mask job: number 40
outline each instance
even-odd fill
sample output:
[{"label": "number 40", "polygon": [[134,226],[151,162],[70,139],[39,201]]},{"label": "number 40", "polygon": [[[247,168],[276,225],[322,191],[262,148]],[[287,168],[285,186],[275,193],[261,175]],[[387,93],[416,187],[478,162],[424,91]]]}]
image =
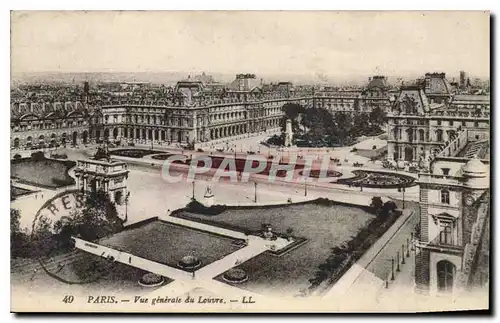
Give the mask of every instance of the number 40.
[{"label": "number 40", "polygon": [[70,295],[66,295],[63,299],[62,302],[67,303],[72,303],[74,300],[74,296]]}]

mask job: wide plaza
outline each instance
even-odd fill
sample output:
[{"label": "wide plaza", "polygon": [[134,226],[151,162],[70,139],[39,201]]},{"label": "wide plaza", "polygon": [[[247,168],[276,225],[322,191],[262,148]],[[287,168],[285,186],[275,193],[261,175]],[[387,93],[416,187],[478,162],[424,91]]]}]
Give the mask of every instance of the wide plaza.
[{"label": "wide plaza", "polygon": [[[304,184],[300,182],[290,183],[284,181],[268,182],[263,177],[247,182],[212,181],[208,178],[199,177],[192,181],[169,183],[161,176],[160,161],[155,162],[150,153],[188,154],[189,152],[173,147],[148,147],[118,147],[133,152],[129,157],[112,156],[127,161],[129,171],[127,186],[130,196],[127,205],[127,224],[135,227],[100,241],[101,245],[137,256],[179,270],[178,262],[186,256],[193,256],[201,261],[200,273],[203,277],[203,267],[209,265],[205,271],[210,273],[208,278],[238,293],[247,292],[269,295],[294,297],[303,295],[310,285],[310,281],[329,256],[333,247],[339,247],[350,240],[373,219],[373,215],[359,207],[370,205],[373,196],[382,196],[384,200],[395,199],[401,204],[402,193],[393,188],[384,191],[368,187],[360,188],[355,185],[337,184],[333,182]],[[327,155],[333,159],[350,160],[340,167],[332,160],[332,169],[345,177],[354,176],[356,170],[377,171],[382,166],[352,151],[352,147],[329,149],[282,149],[273,151],[261,144],[270,134],[260,136],[235,139],[234,147],[241,146],[242,151],[251,150],[264,155],[271,153],[286,161],[293,154],[312,155],[319,159]],[[258,244],[249,246],[253,251],[249,253],[241,250],[242,246],[235,243],[233,238],[217,234],[219,227],[229,226],[237,231],[246,232],[258,232],[264,223],[268,224],[277,232],[284,234],[289,230],[304,242],[282,255],[274,255]],[[215,194],[215,204],[247,208],[242,210],[228,210],[216,216],[210,216],[189,212],[181,213],[184,220],[208,223],[213,233],[186,226],[159,220],[148,222],[151,218],[166,218],[173,212],[186,206],[193,198],[202,202],[208,186]],[[96,282],[81,285],[80,290],[99,290],[104,286],[114,285],[122,274],[125,283],[121,285],[122,290],[147,292],[151,291],[134,283],[145,271],[126,264],[117,263],[112,276],[106,275],[96,278]],[[29,199],[29,209],[35,210],[55,194],[50,189],[38,188],[38,193],[22,197],[24,206]],[[32,272],[28,268],[19,277],[30,277],[30,282],[39,284],[42,279],[49,285],[59,286],[66,285],[52,279],[41,271]],[[246,282],[236,285],[227,283],[223,278],[224,273],[233,268],[243,269],[248,275]],[[69,160],[86,159],[96,150],[90,146],[83,149],[64,149],[57,152],[67,154]],[[192,153],[234,158],[236,152],[223,150],[214,144],[213,151],[210,147]],[[163,288],[176,289],[180,281],[191,279],[190,275],[184,276],[176,274],[164,281]],[[294,203],[308,203],[319,198],[324,198],[348,204],[333,206],[325,206]],[[405,199],[410,200],[417,198],[416,187],[409,187]],[[33,219],[23,216],[23,223],[28,228]],[[367,164],[363,168],[353,167],[352,162]],[[236,151],[237,158],[243,158],[248,154]],[[389,269],[384,265],[379,267],[385,273]],[[67,276],[74,276],[66,266]],[[407,227],[404,236],[414,229]],[[103,280],[109,281],[101,286],[98,282]]]}]

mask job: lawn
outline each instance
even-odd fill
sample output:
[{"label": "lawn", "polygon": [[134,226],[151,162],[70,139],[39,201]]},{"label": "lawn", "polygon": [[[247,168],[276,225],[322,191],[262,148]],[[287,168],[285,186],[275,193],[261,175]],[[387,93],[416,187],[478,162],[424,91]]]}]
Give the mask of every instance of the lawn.
[{"label": "lawn", "polygon": [[[267,294],[286,295],[291,296],[299,294],[301,290],[310,287],[309,279],[313,278],[318,268],[330,255],[332,247],[338,246],[354,237],[358,231],[369,223],[373,216],[360,208],[340,205],[330,206],[324,206],[312,204],[304,204],[279,207],[227,210],[218,215],[209,216],[184,212],[178,215],[184,218],[210,220],[216,225],[238,227],[243,231],[249,230],[254,231],[260,230],[262,223],[270,223],[276,232],[285,233],[288,228],[292,228],[294,236],[307,238],[307,242],[281,256],[276,256],[266,252],[243,263],[238,267],[247,271],[249,277],[248,281],[236,286],[258,293],[265,290]],[[222,281],[220,275],[217,280]]]},{"label": "lawn", "polygon": [[[69,289],[74,293],[83,293],[87,295],[107,295],[110,293],[114,294],[123,292],[126,293],[137,292],[141,294],[152,291],[160,287],[144,287],[138,284],[139,279],[147,272],[118,262],[109,263],[102,258],[92,254],[81,251],[76,251],[77,256],[72,263],[67,263],[60,269],[54,265],[48,266],[51,274],[50,276],[41,268],[35,275],[32,268],[37,261],[33,260],[25,264],[25,268],[21,267],[16,267],[12,272],[11,276],[13,285],[26,286],[33,284],[34,288],[40,288],[64,290],[65,288]],[[77,266],[82,266],[87,269],[92,263],[101,264],[96,266],[96,270],[85,269],[85,276],[80,276],[75,272],[82,271],[74,268]],[[165,282],[163,286],[171,282],[171,279],[164,277]],[[64,280],[71,282],[73,283],[68,285]],[[44,264],[50,264],[50,261]]]},{"label": "lawn", "polygon": [[108,238],[101,241],[100,244],[123,251],[128,252],[140,257],[177,268],[177,264],[184,256],[193,255],[197,257],[201,262],[202,267],[211,263],[241,248],[233,244],[234,239],[232,239],[160,221],[156,221],[144,225],[137,228],[123,231]]},{"label": "lawn", "polygon": [[69,176],[68,172],[70,168],[74,167],[76,163],[73,161],[54,160],[52,159],[34,160],[30,158],[23,158],[25,159],[13,160],[11,162],[11,177],[19,180],[20,182],[36,186],[48,188],[57,188],[75,184],[74,179]]},{"label": "lawn", "polygon": [[17,198],[17,197],[29,194],[36,192],[34,191],[18,187],[12,186],[11,189],[11,195],[13,198]]}]

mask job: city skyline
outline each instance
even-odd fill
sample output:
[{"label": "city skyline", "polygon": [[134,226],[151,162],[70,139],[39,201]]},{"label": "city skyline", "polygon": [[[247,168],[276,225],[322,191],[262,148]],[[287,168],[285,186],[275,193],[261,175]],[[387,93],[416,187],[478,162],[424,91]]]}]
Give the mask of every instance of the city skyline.
[{"label": "city skyline", "polygon": [[391,77],[421,75],[425,72],[444,72],[453,77],[462,69],[477,77],[489,77],[489,16],[487,12],[429,12],[425,13],[397,12],[149,12],[12,12],[11,74],[54,72],[59,73],[77,72],[82,73],[134,73],[161,72],[197,74],[204,71],[228,74],[250,72],[260,75],[302,75],[306,78],[326,78],[340,81],[381,74]]}]

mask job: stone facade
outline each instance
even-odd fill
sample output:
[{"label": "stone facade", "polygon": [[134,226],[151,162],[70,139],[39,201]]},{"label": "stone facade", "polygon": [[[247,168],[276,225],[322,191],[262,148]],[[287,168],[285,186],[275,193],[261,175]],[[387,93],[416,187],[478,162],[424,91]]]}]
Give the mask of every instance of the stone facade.
[{"label": "stone facade", "polygon": [[[388,137],[388,159],[399,162],[403,161],[416,163],[424,161],[428,162],[432,159],[459,136],[464,129],[469,129],[470,134],[474,131],[478,131],[475,140],[486,139],[484,135],[489,130],[490,122],[490,114],[489,103],[479,104],[466,104],[462,99],[454,101],[453,95],[448,96],[435,90],[426,89],[425,85],[419,84],[408,86],[403,86],[397,99],[388,115],[388,123],[387,127]],[[428,95],[427,90],[432,91]],[[441,89],[447,87],[443,85]]]},{"label": "stone facade", "polygon": [[432,162],[428,172],[419,174],[421,219],[420,224],[421,233],[417,248],[415,275],[416,291],[438,295],[451,293],[455,294],[461,289],[463,282],[458,277],[463,277],[463,255],[473,240],[472,235],[478,219],[480,200],[489,189],[489,160],[470,159],[445,156],[437,156]]},{"label": "stone facade", "polygon": [[238,74],[233,82],[226,85],[212,82],[210,78],[189,78],[178,82],[175,87],[164,91],[162,95],[150,96],[147,91],[148,86],[141,85],[139,94],[135,96],[128,88],[125,96],[121,85],[114,96],[106,92],[101,93],[101,97],[95,97],[82,103],[27,103],[19,101],[12,104],[11,130],[11,146],[15,149],[41,148],[70,143],[74,145],[111,140],[120,140],[142,143],[172,143],[189,144],[216,141],[235,136],[257,133],[281,127],[283,115],[281,108],[287,103],[296,103],[308,108],[315,107],[329,109],[332,113],[341,112],[349,113],[360,112],[370,113],[376,106],[385,109],[389,106],[388,88],[384,77],[374,77],[364,89],[351,90],[327,89],[318,90],[310,86],[294,86],[289,82],[282,82],[275,84],[264,84],[252,74]]}]

